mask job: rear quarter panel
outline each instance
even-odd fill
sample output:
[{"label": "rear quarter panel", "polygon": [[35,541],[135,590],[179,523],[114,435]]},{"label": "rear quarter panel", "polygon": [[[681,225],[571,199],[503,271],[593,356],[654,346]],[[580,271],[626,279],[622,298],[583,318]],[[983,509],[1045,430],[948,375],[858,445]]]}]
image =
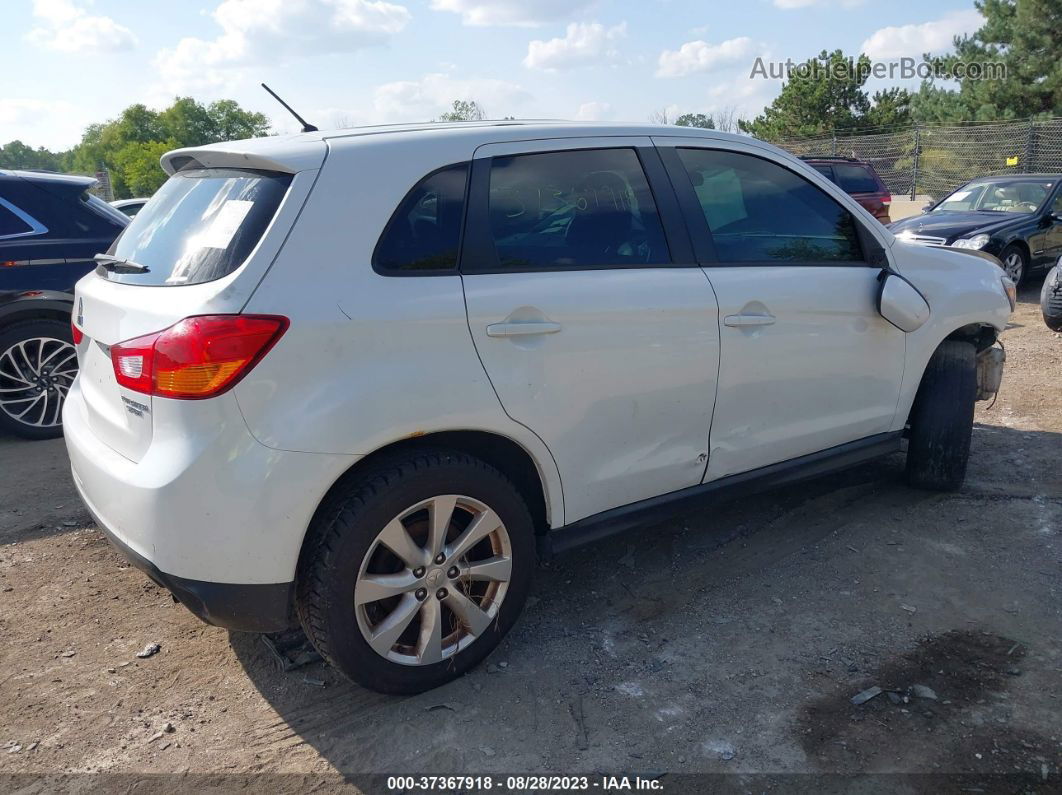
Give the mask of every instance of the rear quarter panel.
[{"label": "rear quarter panel", "polygon": [[435,134],[410,133],[380,141],[368,136],[331,140],[329,153],[317,183],[281,254],[246,306],[246,312],[286,315],[291,327],[270,353],[234,390],[250,431],[266,446],[292,451],[365,455],[396,441],[441,431],[476,430],[497,433],[521,445],[537,464],[546,495],[548,520],[554,527],[564,522],[559,475],[547,448],[535,434],[506,416],[476,354],[467,321],[460,275],[397,277],[379,275],[371,268],[372,249],[395,207],[420,178],[441,166],[471,160],[475,145],[468,139]]}]

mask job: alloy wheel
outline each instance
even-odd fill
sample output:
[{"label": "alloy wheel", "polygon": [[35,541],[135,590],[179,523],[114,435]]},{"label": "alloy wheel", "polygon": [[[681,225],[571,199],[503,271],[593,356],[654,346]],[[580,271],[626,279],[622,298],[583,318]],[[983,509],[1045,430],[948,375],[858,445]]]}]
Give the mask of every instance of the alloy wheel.
[{"label": "alloy wheel", "polygon": [[62,406],[78,369],[75,347],[67,341],[48,337],[22,339],[0,353],[0,409],[15,421],[34,428],[55,428],[62,423]]},{"label": "alloy wheel", "polygon": [[1022,278],[1024,266],[1021,254],[1017,251],[1012,251],[1006,257],[1003,262],[1005,274],[1016,284],[1019,284]]},{"label": "alloy wheel", "polygon": [[512,550],[508,531],[498,515],[482,502],[464,495],[439,495],[412,505],[391,520],[375,538],[364,558],[354,588],[355,613],[362,636],[375,652],[388,660],[406,665],[428,665],[444,661],[474,643],[496,621],[512,575]]}]

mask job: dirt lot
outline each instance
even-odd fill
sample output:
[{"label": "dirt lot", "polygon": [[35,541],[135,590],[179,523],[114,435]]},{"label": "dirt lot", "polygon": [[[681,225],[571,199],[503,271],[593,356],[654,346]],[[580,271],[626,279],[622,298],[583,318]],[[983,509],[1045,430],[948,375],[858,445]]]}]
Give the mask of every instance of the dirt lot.
[{"label": "dirt lot", "polygon": [[[383,785],[360,777],[368,773],[647,773],[675,792],[693,785],[682,773],[741,773],[715,781],[741,789],[825,790],[824,780],[791,773],[970,774],[970,786],[1002,791],[1062,792],[1062,338],[1040,322],[1034,289],[1026,289],[1005,340],[1008,362],[1002,393],[994,406],[979,404],[969,479],[960,494],[944,495],[911,490],[902,484],[900,456],[754,499],[644,528],[565,556],[540,569],[527,613],[488,665],[437,691],[409,698],[385,697],[351,686],[320,663],[283,674],[260,638],[207,627],[125,563],[93,526],[72,491],[62,444],[0,439],[0,772],[31,774],[121,773],[111,782],[125,791],[157,789],[157,773],[225,774],[235,788],[332,789],[341,774],[372,790]],[[869,778],[885,789],[922,788],[930,778]],[[849,698],[874,685],[897,692],[854,707]],[[72,774],[64,785],[88,791],[102,779]],[[27,778],[15,780],[29,792],[56,786]],[[936,700],[907,693],[912,684],[931,688]],[[135,656],[150,641],[162,650],[146,660]]]}]

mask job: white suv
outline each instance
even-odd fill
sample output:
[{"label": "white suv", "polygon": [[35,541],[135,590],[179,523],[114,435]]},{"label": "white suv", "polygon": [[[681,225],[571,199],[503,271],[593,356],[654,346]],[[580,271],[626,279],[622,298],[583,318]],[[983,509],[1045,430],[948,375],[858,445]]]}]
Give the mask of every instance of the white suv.
[{"label": "white suv", "polygon": [[487,655],[514,623],[527,596],[536,556],[619,531],[705,498],[719,499],[843,467],[907,446],[907,473],[913,485],[954,490],[965,476],[974,403],[997,390],[1003,359],[994,343],[1012,308],[1012,287],[991,257],[900,243],[851,198],[798,159],[754,139],[681,127],[470,123],[378,128],[250,140],[171,152],[162,161],[171,177],[77,287],[74,324],[80,371],[65,406],[64,425],[76,485],[99,524],[133,561],[207,622],[234,629],[271,631],[299,624],[327,660],[354,681],[388,693],[421,691],[456,677]]}]

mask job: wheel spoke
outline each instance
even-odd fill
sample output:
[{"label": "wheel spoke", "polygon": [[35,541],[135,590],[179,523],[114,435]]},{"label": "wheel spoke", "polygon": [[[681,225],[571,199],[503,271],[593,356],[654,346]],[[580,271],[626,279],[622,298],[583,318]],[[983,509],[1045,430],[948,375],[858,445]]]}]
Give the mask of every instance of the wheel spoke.
[{"label": "wheel spoke", "polygon": [[426,552],[414,542],[403,524],[399,519],[394,519],[386,526],[379,536],[379,540],[404,562],[410,568],[417,568],[426,562]]},{"label": "wheel spoke", "polygon": [[443,551],[447,532],[449,528],[457,499],[456,495],[446,495],[434,498],[429,506],[430,522],[430,531],[428,549],[432,559]]},{"label": "wheel spoke", "polygon": [[[24,377],[22,370],[15,360],[13,352],[14,348],[6,350],[0,360],[0,373],[3,377],[12,379],[31,386],[33,382]],[[10,361],[10,370],[3,366]]]},{"label": "wheel spoke", "polygon": [[43,392],[37,396],[29,406],[21,412],[19,414],[13,415],[14,419],[20,420],[34,408],[40,400],[47,395]]},{"label": "wheel spoke", "polygon": [[488,509],[475,518],[456,540],[453,545],[447,548],[447,557],[452,559],[461,557],[474,547],[478,542],[499,528],[502,524],[500,518],[493,511]]},{"label": "wheel spoke", "polygon": [[442,661],[442,606],[440,601],[430,595],[421,606],[420,615],[420,629],[417,646],[417,653],[418,661],[422,664],[428,664]]},{"label": "wheel spoke", "polygon": [[415,590],[417,582],[411,571],[406,570],[395,574],[363,574],[355,586],[355,605],[361,605],[399,595]]},{"label": "wheel spoke", "polygon": [[512,562],[510,558],[497,556],[486,560],[474,562],[461,570],[461,577],[465,579],[483,581],[506,582],[511,578]]},{"label": "wheel spoke", "polygon": [[493,619],[469,598],[455,588],[449,590],[444,602],[454,613],[468,629],[472,635],[479,636],[488,628]]},{"label": "wheel spoke", "polygon": [[48,362],[68,348],[67,344],[61,343],[50,353],[42,358],[44,346],[42,342],[39,346],[38,361],[38,371],[40,371]]},{"label": "wheel spoke", "polygon": [[[19,343],[16,347],[20,354],[26,368],[27,368],[36,375],[39,373],[34,367],[26,348],[26,341],[24,341]],[[14,355],[12,355],[12,361],[14,361]]]},{"label": "wheel spoke", "polygon": [[397,606],[374,630],[370,639],[370,644],[379,654],[386,656],[391,650],[398,638],[408,626],[421,607],[421,603],[411,594],[405,594]]}]

